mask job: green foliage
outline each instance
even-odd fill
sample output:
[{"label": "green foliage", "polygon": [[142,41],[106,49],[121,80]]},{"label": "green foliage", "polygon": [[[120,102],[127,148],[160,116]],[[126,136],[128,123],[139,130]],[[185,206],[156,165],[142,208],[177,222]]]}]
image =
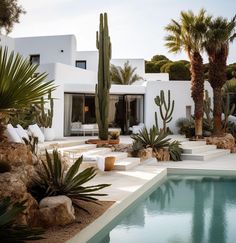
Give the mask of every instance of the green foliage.
[{"label": "green foliage", "polygon": [[132,144],[132,149],[134,152],[138,152],[138,151],[143,149],[143,143],[139,140],[134,140]]},{"label": "green foliage", "polygon": [[151,59],[152,62],[164,61],[162,60],[166,61],[170,61],[169,60],[166,56],[162,55],[154,55]]},{"label": "green foliage", "polygon": [[[160,93],[161,94],[154,99],[154,100],[156,104],[159,108],[160,113],[163,124],[162,130],[166,133],[168,132],[168,128],[167,125],[172,119],[172,115],[174,110],[175,102],[173,99],[171,103],[171,99],[170,90],[168,90],[168,94],[167,101],[165,99],[165,94],[163,90],[161,90]],[[157,115],[156,118],[156,123],[158,123],[157,120]]]},{"label": "green foliage", "polygon": [[189,70],[190,69],[186,67],[186,65],[180,62],[172,62],[174,63],[169,63],[162,66],[161,71],[161,72],[168,73],[169,73],[170,80],[189,80],[191,79],[191,75]]},{"label": "green foliage", "polygon": [[105,14],[100,14],[100,23],[99,32],[96,33],[97,41],[97,48],[99,51],[98,77],[98,84],[96,84],[95,95],[95,107],[96,117],[99,129],[99,138],[103,140],[108,140],[108,124],[109,102],[109,92],[111,85],[110,76],[110,69],[111,49],[111,45],[108,27],[107,13],[103,13]]},{"label": "green foliage", "polygon": [[137,68],[132,68],[132,67],[129,63],[129,61],[128,61],[124,63],[124,67],[123,68],[119,66],[111,65],[110,71],[111,73],[111,77],[112,83],[117,84],[126,85],[130,85],[136,81],[141,79],[143,78],[135,73],[135,72]]},{"label": "green foliage", "polygon": [[226,130],[227,128],[228,121],[228,117],[234,113],[235,108],[235,104],[230,105],[230,97],[228,93],[223,97],[222,98],[222,109],[224,114],[223,129]]},{"label": "green foliage", "polygon": [[29,140],[28,140],[25,138],[24,137],[22,138],[25,143],[30,149],[32,153],[33,154],[37,156],[38,152],[38,137],[30,136],[29,135]]},{"label": "green foliage", "polygon": [[18,0],[1,0],[0,4],[0,32],[2,32],[1,30],[4,29],[6,33],[7,34],[11,32],[13,28],[14,23],[19,23],[19,18],[21,14],[25,14],[25,12],[22,6],[18,5]]},{"label": "green foliage", "polygon": [[11,167],[9,163],[6,161],[0,160],[0,173],[10,172],[11,171]]},{"label": "green foliage", "polygon": [[37,171],[37,177],[33,179],[33,181],[29,188],[29,190],[34,197],[39,201],[44,197],[61,195],[65,195],[71,198],[74,205],[80,208],[79,201],[96,202],[97,200],[96,196],[105,196],[106,194],[93,193],[104,188],[110,186],[110,184],[102,184],[90,186],[85,186],[84,184],[92,179],[96,176],[96,168],[92,167],[86,169],[79,173],[79,169],[83,159],[82,157],[78,158],[68,171],[66,171],[61,160],[59,153],[54,149],[52,156],[52,158],[46,150],[46,162],[42,161],[42,165]]},{"label": "green foliage", "polygon": [[25,205],[25,201],[20,203],[12,203],[10,198],[8,197],[0,200],[0,238],[2,243],[20,243],[31,240],[29,241],[44,239],[41,235],[45,232],[43,230],[36,228],[29,228],[28,226],[20,225],[15,225],[15,220],[17,216],[21,213],[22,213],[25,208],[24,203]]},{"label": "green foliage", "polygon": [[224,84],[223,89],[223,94],[226,95],[228,93],[236,93],[236,79],[231,79],[233,80],[229,80]]},{"label": "green foliage", "polygon": [[236,127],[235,123],[231,122],[228,122],[226,126],[226,129],[225,129],[227,133],[229,133],[233,135],[235,139],[236,142]]},{"label": "green foliage", "polygon": [[181,146],[181,143],[178,141],[172,141],[174,142],[170,142],[169,145],[169,151],[171,160],[176,161],[181,161],[181,153],[183,153],[183,149],[179,146]]},{"label": "green foliage", "polygon": [[161,67],[167,63],[171,62],[168,60],[161,60],[159,61],[146,61],[145,64],[145,72],[148,73],[160,73],[161,71]]},{"label": "green foliage", "polygon": [[203,119],[203,129],[206,131],[208,131],[212,132],[213,130],[213,111],[211,107],[211,98],[210,98],[207,90],[205,90],[205,95],[203,103],[204,116]]},{"label": "green foliage", "polygon": [[166,138],[168,134],[164,133],[163,131],[159,133],[156,127],[154,126],[148,131],[146,127],[142,129],[141,130],[138,134],[132,134],[131,137],[135,141],[141,143],[143,148],[147,148],[151,147],[153,149],[164,148],[162,147],[168,146],[168,141],[171,139],[167,138]]},{"label": "green foliage", "polygon": [[179,118],[176,122],[176,127],[179,128],[179,134],[184,135],[188,138],[190,138],[194,136],[195,134],[195,126],[194,121],[191,117],[191,119],[183,118]]},{"label": "green foliage", "polygon": [[54,110],[54,102],[52,97],[51,96],[51,91],[49,91],[47,101],[49,101],[50,106],[49,110],[47,107],[47,112],[45,112],[45,106],[46,100],[45,102],[44,97],[41,97],[41,101],[40,105],[37,106],[38,110],[37,117],[36,115],[37,120],[37,124],[41,127],[47,128],[51,128],[52,127],[52,123]]},{"label": "green foliage", "polygon": [[119,139],[120,133],[120,131],[110,131],[109,133],[110,139],[115,139],[113,140],[118,139]]},{"label": "green foliage", "polygon": [[29,125],[35,124],[37,120],[36,118],[39,112],[35,105],[31,105],[30,107],[27,107],[23,109],[19,110],[18,111],[13,113],[10,117],[9,123],[11,123],[15,128],[17,124],[20,124],[24,129],[28,128]]}]

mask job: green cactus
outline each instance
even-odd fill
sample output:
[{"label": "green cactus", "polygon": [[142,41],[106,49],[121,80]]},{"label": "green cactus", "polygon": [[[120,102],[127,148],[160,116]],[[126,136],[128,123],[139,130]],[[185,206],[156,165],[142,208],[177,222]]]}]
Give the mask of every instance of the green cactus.
[{"label": "green cactus", "polygon": [[210,98],[207,90],[205,90],[205,94],[203,104],[203,109],[205,116],[203,120],[203,124],[204,130],[211,131],[213,131],[213,125],[214,127],[213,118],[213,110],[211,106],[211,98]]},{"label": "green cactus", "polygon": [[96,84],[95,93],[95,99],[96,117],[99,129],[99,138],[102,140],[108,140],[108,124],[109,102],[109,91],[111,86],[110,73],[111,46],[110,38],[108,29],[108,25],[107,14],[105,13],[100,15],[100,23],[99,32],[96,33],[96,40],[97,48],[99,51],[98,77],[98,84]]},{"label": "green cactus", "polygon": [[48,94],[48,96],[47,100],[49,101],[50,105],[50,109],[47,109],[47,112],[45,112],[45,102],[44,97],[41,97],[41,102],[39,106],[37,106],[38,110],[37,118],[37,122],[40,127],[49,128],[53,127],[52,126],[53,115],[54,109],[54,102],[52,97],[51,96],[51,90]]},{"label": "green cactus", "polygon": [[[172,116],[175,104],[175,102],[173,99],[171,103],[170,96],[170,90],[168,90],[168,97],[166,102],[165,98],[165,94],[163,90],[161,90],[160,93],[161,94],[154,99],[154,100],[156,104],[159,108],[160,113],[162,121],[163,121],[163,126],[162,130],[166,133],[168,133],[168,129],[167,124],[168,123],[172,120]],[[157,124],[157,115],[155,115],[156,122]]]}]

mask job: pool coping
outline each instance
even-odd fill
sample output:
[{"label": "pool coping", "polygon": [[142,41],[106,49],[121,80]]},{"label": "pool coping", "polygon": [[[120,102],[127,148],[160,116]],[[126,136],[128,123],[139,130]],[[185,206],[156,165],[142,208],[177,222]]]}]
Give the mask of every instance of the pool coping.
[{"label": "pool coping", "polygon": [[117,201],[109,208],[98,218],[66,242],[71,243],[85,243],[89,240],[99,232],[106,226],[124,210],[127,208],[147,191],[155,185],[161,184],[162,180],[165,176],[173,174],[191,175],[216,176],[236,176],[236,170],[216,169],[208,169],[202,168],[204,169],[176,168],[163,168],[163,170],[161,171],[151,179],[138,188],[137,190],[129,194],[127,197],[120,201]]}]

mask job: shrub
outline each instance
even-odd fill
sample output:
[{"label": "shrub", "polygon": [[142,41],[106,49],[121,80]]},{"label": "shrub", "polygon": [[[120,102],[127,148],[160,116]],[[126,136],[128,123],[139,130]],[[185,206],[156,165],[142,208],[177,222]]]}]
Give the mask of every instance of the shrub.
[{"label": "shrub", "polygon": [[27,240],[35,240],[44,239],[41,235],[45,232],[41,229],[35,228],[29,228],[28,226],[22,225],[15,225],[14,221],[19,214],[22,213],[25,208],[24,203],[25,205],[25,201],[20,203],[12,203],[10,198],[8,197],[7,197],[0,200],[0,238],[2,243],[24,242]]},{"label": "shrub", "polygon": [[176,161],[181,161],[181,154],[183,151],[184,150],[180,147],[181,145],[182,144],[178,141],[174,141],[170,143],[169,146],[169,151],[171,160]]},{"label": "shrub", "polygon": [[29,190],[34,197],[39,201],[45,197],[52,196],[63,195],[67,196],[71,198],[74,205],[80,208],[79,203],[80,200],[91,202],[96,202],[97,200],[96,196],[104,196],[107,194],[99,194],[94,192],[104,188],[111,185],[109,184],[102,184],[90,186],[84,186],[85,183],[89,181],[96,176],[96,169],[92,167],[86,169],[79,173],[78,172],[83,159],[82,157],[78,158],[68,171],[65,171],[65,169],[60,158],[58,151],[54,150],[51,158],[46,150],[46,162],[42,161],[42,165],[37,171],[37,177],[33,179],[33,181],[29,188]]},{"label": "shrub", "polygon": [[164,60],[169,61],[169,60],[166,56],[162,55],[154,55],[151,59],[151,61],[155,62]]},{"label": "shrub", "polygon": [[191,79],[191,75],[189,70],[183,63],[179,62],[175,62],[171,63],[168,63],[162,66],[161,68],[161,72],[169,73],[170,79],[171,80],[189,80]]},{"label": "shrub", "polygon": [[179,134],[184,135],[188,138],[193,137],[195,134],[195,127],[194,120],[192,119],[183,118],[179,118],[176,122],[177,129],[178,127],[179,129]]},{"label": "shrub", "polygon": [[133,139],[137,142],[139,142],[142,144],[143,148],[147,148],[152,147],[150,148],[155,149],[162,148],[168,146],[169,138],[166,138],[168,134],[167,134],[163,132],[158,133],[158,131],[156,127],[154,125],[148,132],[147,128],[143,128],[138,134],[132,134],[131,137]]}]

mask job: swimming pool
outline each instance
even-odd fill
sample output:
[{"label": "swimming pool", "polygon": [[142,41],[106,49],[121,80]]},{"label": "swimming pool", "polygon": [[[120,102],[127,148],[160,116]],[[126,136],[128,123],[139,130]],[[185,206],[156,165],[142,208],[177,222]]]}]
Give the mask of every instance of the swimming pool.
[{"label": "swimming pool", "polygon": [[236,243],[236,178],[228,177],[184,176],[172,175],[166,177],[161,186],[152,189],[144,198],[142,197],[129,207],[100,232],[87,242],[89,243],[115,243],[119,242],[126,243],[190,243]]}]

